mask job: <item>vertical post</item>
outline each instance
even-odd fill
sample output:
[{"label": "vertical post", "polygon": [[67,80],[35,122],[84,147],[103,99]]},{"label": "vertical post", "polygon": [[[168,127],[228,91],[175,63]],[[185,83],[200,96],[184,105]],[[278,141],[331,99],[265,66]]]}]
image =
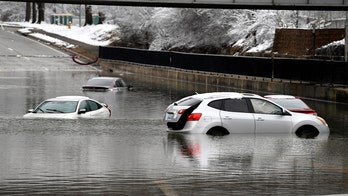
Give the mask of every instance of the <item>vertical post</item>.
[{"label": "vertical post", "polygon": [[81,11],[82,13],[82,6],[80,3],[79,12],[79,27],[83,26],[82,25],[81,16],[82,18],[81,14],[82,15]]},{"label": "vertical post", "polygon": [[313,43],[313,58],[315,56],[316,44],[316,25],[314,22],[312,25],[312,29]]},{"label": "vertical post", "polygon": [[271,57],[272,63],[272,67],[271,80],[273,83],[274,75],[274,54],[276,54],[272,51]]},{"label": "vertical post", "polygon": [[348,32],[348,12],[346,12],[345,28],[345,52],[344,50],[345,58],[345,62],[348,62],[348,42],[347,38]]}]

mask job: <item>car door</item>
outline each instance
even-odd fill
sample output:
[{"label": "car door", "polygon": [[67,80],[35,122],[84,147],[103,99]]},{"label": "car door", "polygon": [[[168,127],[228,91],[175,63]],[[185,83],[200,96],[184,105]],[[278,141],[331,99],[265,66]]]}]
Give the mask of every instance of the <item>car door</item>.
[{"label": "car door", "polygon": [[90,118],[90,112],[89,114],[90,109],[88,104],[87,101],[88,100],[85,100],[81,101],[81,102],[79,106],[79,111],[78,109],[79,117],[82,118]]},{"label": "car door", "polygon": [[291,115],[284,114],[282,108],[266,100],[260,99],[250,99],[254,111],[255,127],[255,132],[258,133],[288,133],[292,131],[292,126],[293,128]]},{"label": "car door", "polygon": [[90,108],[90,111],[87,113],[89,113],[89,117],[94,118],[103,118],[108,117],[108,112],[106,112],[107,109],[103,107],[103,106],[98,103],[95,102],[91,100],[87,100],[87,102]]},{"label": "car door", "polygon": [[246,99],[226,99],[223,101],[222,110],[220,111],[220,115],[223,127],[227,129],[230,133],[254,133],[255,129],[255,124],[254,117],[252,113],[250,113]]}]

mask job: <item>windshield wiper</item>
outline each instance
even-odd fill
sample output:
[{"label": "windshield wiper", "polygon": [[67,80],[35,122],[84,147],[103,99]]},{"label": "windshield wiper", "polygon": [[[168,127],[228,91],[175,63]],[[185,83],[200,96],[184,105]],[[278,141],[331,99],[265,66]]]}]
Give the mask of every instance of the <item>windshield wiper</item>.
[{"label": "windshield wiper", "polygon": [[64,112],[59,110],[53,109],[45,109],[46,111],[50,111],[60,113],[64,113]]}]

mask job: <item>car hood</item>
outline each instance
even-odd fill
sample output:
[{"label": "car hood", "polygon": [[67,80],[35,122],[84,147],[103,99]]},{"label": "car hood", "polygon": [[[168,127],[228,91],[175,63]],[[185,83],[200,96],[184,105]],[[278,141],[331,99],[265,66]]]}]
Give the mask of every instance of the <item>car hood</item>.
[{"label": "car hood", "polygon": [[286,108],[289,110],[293,112],[301,113],[312,114],[316,114],[316,111],[313,110],[309,108]]},{"label": "car hood", "polygon": [[24,115],[23,118],[42,118],[59,119],[76,119],[78,118],[76,114],[74,113],[65,114],[51,113],[28,113]]}]

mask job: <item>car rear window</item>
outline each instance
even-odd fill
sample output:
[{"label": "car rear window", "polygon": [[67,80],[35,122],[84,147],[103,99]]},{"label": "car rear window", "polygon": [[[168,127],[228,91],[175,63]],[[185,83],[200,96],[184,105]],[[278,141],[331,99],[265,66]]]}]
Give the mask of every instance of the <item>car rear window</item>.
[{"label": "car rear window", "polygon": [[190,97],[188,98],[175,103],[175,105],[180,106],[191,106],[199,104],[201,101],[201,100]]}]

